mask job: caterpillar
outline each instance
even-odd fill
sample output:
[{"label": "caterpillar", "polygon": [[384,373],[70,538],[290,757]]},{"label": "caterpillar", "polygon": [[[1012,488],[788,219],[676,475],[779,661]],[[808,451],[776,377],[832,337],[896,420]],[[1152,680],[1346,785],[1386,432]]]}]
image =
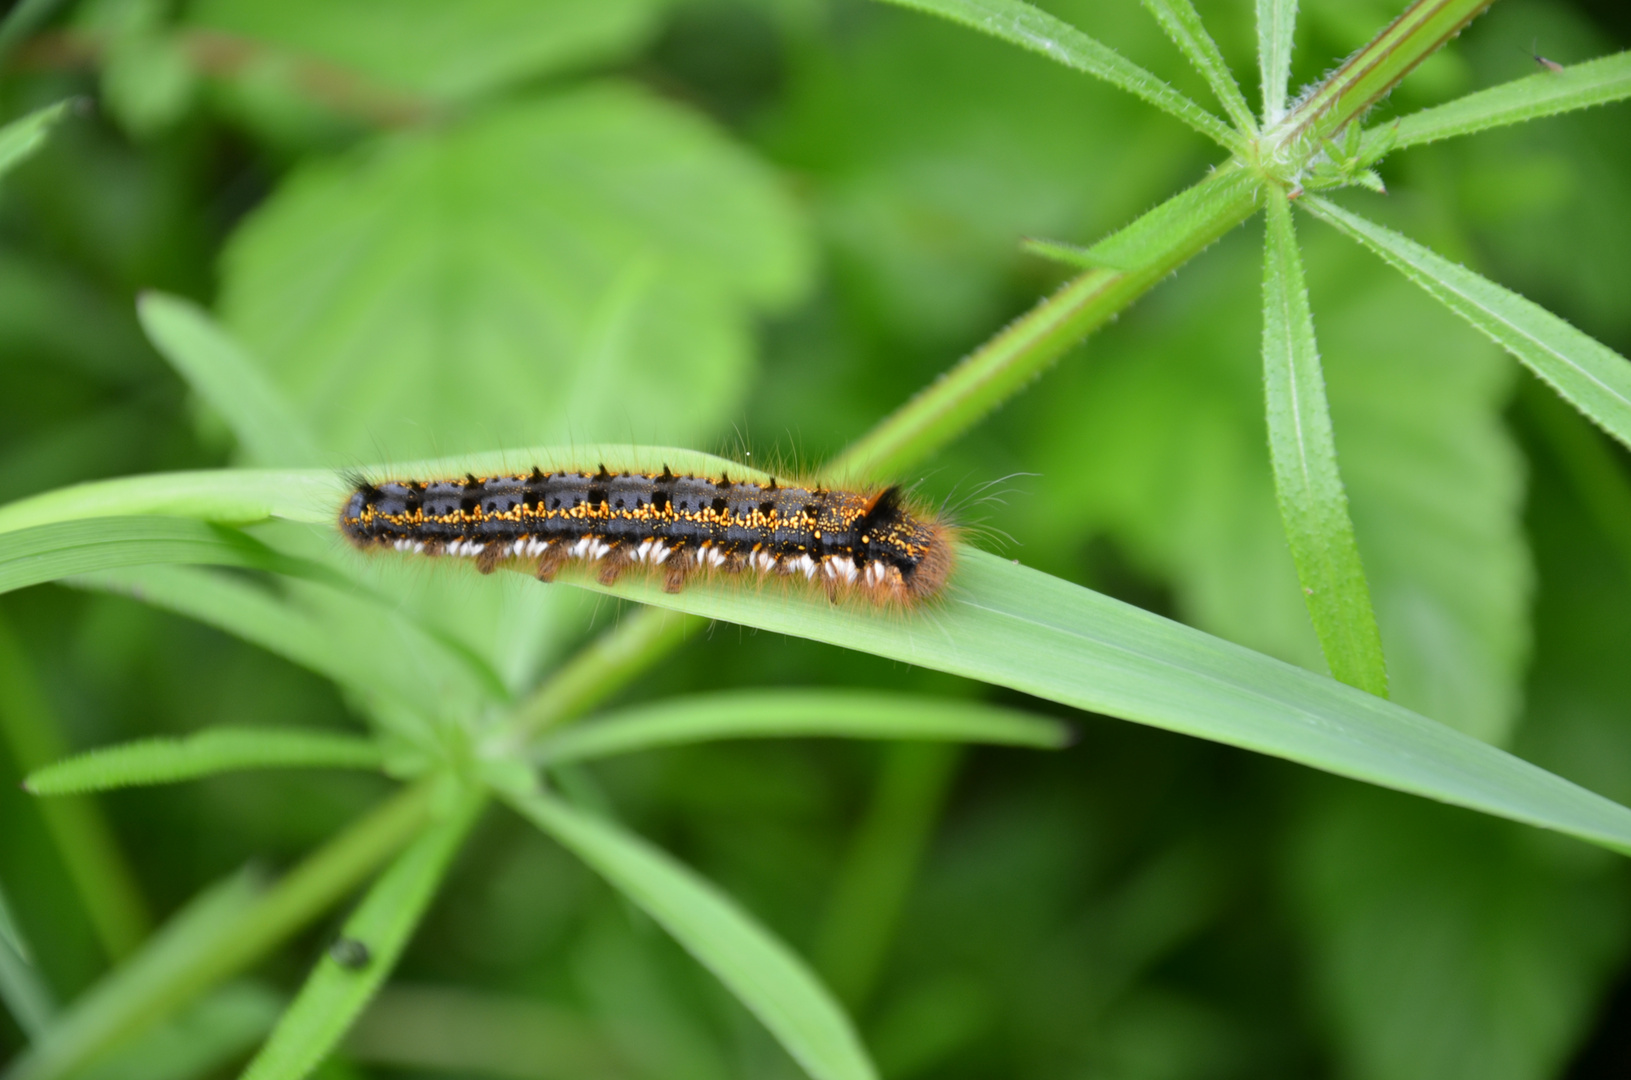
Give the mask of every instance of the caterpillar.
[{"label": "caterpillar", "polygon": [[568,563],[593,564],[601,584],[611,585],[627,570],[639,568],[660,577],[665,592],[678,592],[694,577],[746,573],[818,583],[833,602],[853,592],[879,604],[911,606],[937,594],[946,585],[954,563],[953,532],[945,523],[909,509],[898,485],[870,492],[703,475],[676,475],[665,465],[662,472],[611,472],[601,463],[597,472],[532,470],[530,474],[372,483],[358,476],[339,516],[340,531],[357,548],[469,557],[484,574],[504,563],[529,563],[537,577],[548,582]]}]

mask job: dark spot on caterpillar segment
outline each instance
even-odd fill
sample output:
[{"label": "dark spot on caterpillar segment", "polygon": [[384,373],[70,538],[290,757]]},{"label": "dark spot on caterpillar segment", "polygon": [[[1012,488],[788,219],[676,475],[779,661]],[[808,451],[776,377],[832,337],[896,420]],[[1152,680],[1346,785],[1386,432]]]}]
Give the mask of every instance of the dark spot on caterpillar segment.
[{"label": "dark spot on caterpillar segment", "polygon": [[865,492],[690,475],[609,472],[603,463],[595,473],[569,471],[437,481],[370,482],[358,477],[340,515],[339,529],[358,548],[473,557],[484,574],[504,563],[527,563],[543,581],[571,562],[596,566],[599,580],[609,585],[628,568],[641,568],[659,577],[668,592],[679,591],[692,576],[743,572],[819,583],[833,600],[852,592],[882,604],[912,604],[939,593],[951,573],[954,557],[952,530],[937,520],[909,509],[898,486]]}]

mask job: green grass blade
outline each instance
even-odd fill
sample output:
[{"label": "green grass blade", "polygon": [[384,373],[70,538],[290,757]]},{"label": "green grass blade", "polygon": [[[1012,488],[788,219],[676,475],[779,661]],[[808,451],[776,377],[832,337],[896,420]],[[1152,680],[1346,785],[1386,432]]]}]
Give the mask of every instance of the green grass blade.
[{"label": "green grass blade", "polygon": [[346,487],[337,470],[252,470],[237,469],[166,473],[89,482],[34,495],[0,507],[0,533],[57,522],[131,515],[163,515],[226,523],[252,523],[275,517],[314,523],[328,523],[336,519]]},{"label": "green grass blade", "polygon": [[341,768],[374,769],[381,766],[382,750],[371,740],[337,733],[283,729],[220,728],[204,731],[185,738],[153,738],[90,751],[35,771],[24,780],[24,788],[36,795],[58,795],[182,781],[223,772],[262,768]]},{"label": "green grass blade", "polygon": [[278,557],[256,541],[235,531],[187,518],[133,516],[66,521],[21,529],[9,535],[0,562],[0,593],[68,577],[102,570],[156,564],[206,564],[264,568],[278,564]]},{"label": "green grass blade", "polygon": [[73,100],[66,100],[36,110],[0,128],[0,177],[38,150],[43,143],[51,128],[75,106]]},{"label": "green grass blade", "polygon": [[34,1044],[0,1073],[0,1080],[58,1080],[71,1075],[185,1006],[223,980],[265,956],[274,947],[336,903],[422,830],[431,813],[432,791],[426,783],[398,793],[315,852],[268,890],[242,875],[199,896],[143,945],[143,949],[72,1003]]},{"label": "green grass blade", "polygon": [[1281,516],[1307,607],[1333,677],[1381,697],[1387,695],[1387,677],[1380,636],[1338,466],[1324,380],[1290,209],[1284,197],[1269,198],[1265,239],[1263,302],[1263,350],[1267,430]]},{"label": "green grass blade", "polygon": [[1218,119],[1151,73],[1063,21],[1022,0],[888,0],[893,3],[947,19],[1040,54],[1060,64],[1104,80],[1140,98],[1185,123],[1227,149],[1234,150],[1240,147],[1240,136]]},{"label": "green grass blade", "polygon": [[24,938],[14,920],[4,889],[0,886],[0,1001],[26,1036],[32,1041],[46,1028],[57,1010],[52,995],[34,966]]},{"label": "green grass blade", "polygon": [[226,1070],[243,1062],[269,1034],[286,1002],[283,996],[262,983],[236,979],[214,990],[109,1053],[90,1068],[75,1073],[73,1080],[208,1080],[224,1075]]},{"label": "green grass blade", "polygon": [[188,300],[150,291],[138,298],[138,316],[150,341],[186,381],[226,421],[240,445],[254,461],[264,465],[310,465],[320,460],[315,440],[279,390],[241,346],[222,330],[205,311]]},{"label": "green grass blade", "polygon": [[372,887],[342,928],[341,937],[360,944],[367,952],[360,967],[346,966],[327,954],[320,960],[298,995],[283,1014],[267,1042],[242,1074],[244,1080],[301,1080],[328,1056],[394,967],[410,936],[418,925],[457,850],[486,802],[481,795],[465,795],[449,817],[432,825],[400,855]]},{"label": "green grass blade", "polygon": [[1282,118],[1286,109],[1297,6],[1296,0],[1257,0],[1256,9],[1259,66],[1262,83],[1263,127],[1272,126]]},{"label": "green grass blade", "polygon": [[1515,357],[1582,412],[1623,444],[1631,446],[1631,362],[1536,304],[1443,257],[1400,234],[1344,210],[1323,198],[1309,197],[1303,201],[1308,210],[1372,250]]},{"label": "green grass blade", "polygon": [[810,689],[804,690],[731,692],[670,699],[659,704],[619,711],[549,735],[532,746],[535,759],[548,765],[710,740],[759,737],[839,737],[983,742],[1054,749],[1069,743],[1069,728],[1057,721],[977,702],[927,698],[915,695]]},{"label": "green grass blade", "polygon": [[651,845],[609,823],[584,814],[546,794],[532,793],[506,796],[512,807],[567,847],[643,909],[719,979],[758,1018],[808,1074],[818,1080],[870,1080],[877,1075],[846,1015],[813,975],[805,963],[714,886]]},{"label": "green grass blade", "polygon": [[1141,0],[1190,62],[1204,77],[1239,132],[1256,134],[1257,125],[1238,83],[1190,0]]},{"label": "green grass blade", "polygon": [[829,643],[1008,687],[1053,701],[1284,758],[1322,770],[1569,834],[1619,851],[1631,852],[1631,811],[1489,745],[1369,694],[992,555],[964,548],[944,601],[909,619],[880,618],[875,611],[793,593],[768,598],[748,590],[700,585],[669,595],[656,583],[632,579],[608,589],[586,581],[585,587],[676,610]]},{"label": "green grass blade", "polygon": [[1389,144],[1394,149],[1427,143],[1620,100],[1631,97],[1631,50],[1566,67],[1561,71],[1545,71],[1455,99],[1443,105],[1425,109],[1366,133],[1362,155],[1374,155],[1379,147]]}]

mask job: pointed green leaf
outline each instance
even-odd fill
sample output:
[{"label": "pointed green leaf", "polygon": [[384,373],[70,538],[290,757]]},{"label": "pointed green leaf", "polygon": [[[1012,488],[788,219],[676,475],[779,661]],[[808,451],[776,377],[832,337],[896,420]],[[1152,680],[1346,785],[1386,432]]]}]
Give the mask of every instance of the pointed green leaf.
[{"label": "pointed green leaf", "polygon": [[532,746],[535,760],[550,764],[717,739],[764,737],[835,737],[969,741],[1056,749],[1068,743],[1069,729],[1057,721],[971,701],[926,698],[914,695],[808,689],[804,690],[731,692],[669,699],[659,704],[620,711],[550,734]]},{"label": "pointed green leaf", "polygon": [[34,966],[26,943],[13,918],[4,890],[0,887],[0,1001],[30,1041],[37,1038],[55,1014],[56,1008],[50,992]]},{"label": "pointed green leaf", "polygon": [[220,728],[204,731],[182,739],[166,738],[147,739],[91,751],[37,770],[24,779],[24,787],[35,795],[57,795],[181,781],[229,771],[263,768],[379,768],[383,754],[376,743],[359,737],[330,732],[283,729]]},{"label": "pointed green leaf", "polygon": [[314,441],[281,392],[242,347],[221,329],[203,309],[185,299],[149,291],[138,298],[138,316],[150,340],[197,394],[224,418],[242,448],[254,462],[265,465],[303,465],[315,463],[320,457]]},{"label": "pointed green leaf", "polygon": [[1256,9],[1259,66],[1262,83],[1263,122],[1265,128],[1279,122],[1285,111],[1290,77],[1290,66],[1297,7],[1297,0],[1257,0]]},{"label": "pointed green leaf", "polygon": [[349,952],[330,951],[317,965],[263,1047],[243,1073],[243,1080],[301,1080],[328,1056],[392,970],[406,944],[422,918],[453,857],[485,803],[483,796],[467,794],[446,818],[430,826],[384,872],[346,922],[339,936]]},{"label": "pointed green leaf", "polygon": [[567,847],[642,908],[719,979],[765,1025],[809,1075],[819,1080],[869,1080],[877,1075],[846,1015],[801,959],[718,889],[661,851],[612,824],[584,814],[542,792],[506,796],[515,809]]},{"label": "pointed green leaf", "polygon": [[1124,270],[1128,267],[1109,265],[1103,260],[1095,256],[1092,249],[1069,243],[1039,238],[1026,238],[1021,243],[1021,249],[1031,254],[1067,265],[1085,269],[1101,269]]},{"label": "pointed green leaf", "polygon": [[1386,148],[1384,140],[1391,139],[1393,149],[1432,142],[1569,111],[1631,98],[1631,50],[1566,67],[1560,71],[1549,70],[1457,98],[1443,105],[1422,110],[1366,133],[1363,155],[1374,155]]},{"label": "pointed green leaf", "polygon": [[1536,304],[1439,255],[1403,235],[1348,212],[1322,198],[1310,196],[1302,200],[1309,211],[1370,248],[1409,278],[1520,360],[1573,405],[1621,442],[1631,447],[1631,362]]},{"label": "pointed green leaf", "polygon": [[1379,696],[1387,696],[1387,677],[1380,636],[1338,466],[1325,388],[1290,210],[1285,198],[1269,198],[1264,260],[1263,309],[1263,354],[1267,427],[1281,517],[1311,618],[1333,677]]},{"label": "pointed green leaf", "polygon": [[1142,0],[1145,6],[1157,20],[1169,37],[1203,76],[1239,132],[1254,133],[1258,127],[1238,84],[1215,42],[1209,34],[1190,0]]},{"label": "pointed green leaf", "polygon": [[73,100],[66,100],[36,110],[0,128],[0,177],[38,150],[52,127],[75,106]]},{"label": "pointed green leaf", "polygon": [[235,531],[188,518],[137,516],[71,520],[22,529],[9,534],[0,562],[0,592],[102,570],[156,564],[209,564],[262,568],[279,563],[279,557],[254,540]]},{"label": "pointed green leaf", "polygon": [[942,17],[1041,54],[1056,62],[1104,80],[1140,98],[1180,120],[1227,149],[1239,147],[1241,137],[1211,113],[1204,110],[1151,73],[1063,21],[1022,0],[888,0],[893,3]]}]

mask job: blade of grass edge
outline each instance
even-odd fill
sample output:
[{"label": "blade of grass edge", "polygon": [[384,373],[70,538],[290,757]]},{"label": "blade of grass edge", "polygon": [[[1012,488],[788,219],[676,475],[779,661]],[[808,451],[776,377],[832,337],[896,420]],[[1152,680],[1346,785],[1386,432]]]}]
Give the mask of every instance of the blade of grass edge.
[{"label": "blade of grass edge", "polygon": [[1306,210],[1363,244],[1519,360],[1579,410],[1624,445],[1631,446],[1631,362],[1533,302],[1437,254],[1397,232],[1346,211],[1326,199],[1310,196],[1301,200]]},{"label": "blade of grass edge", "polygon": [[151,290],[137,297],[138,318],[149,340],[196,393],[225,420],[242,449],[258,464],[269,466],[315,465],[320,459],[315,440],[281,393],[249,355],[201,308],[190,301]]},{"label": "blade of grass edge", "polygon": [[19,1028],[30,1041],[38,1037],[55,1015],[56,1005],[52,994],[33,964],[25,941],[11,912],[4,887],[0,883],[0,999]]},{"label": "blade of grass edge", "polygon": [[62,521],[20,529],[7,535],[7,542],[0,554],[0,593],[97,571],[160,564],[200,564],[269,569],[282,567],[282,560],[268,548],[240,533],[194,519],[157,516],[129,516]]},{"label": "blade of grass edge", "polygon": [[1256,0],[1256,22],[1263,111],[1263,127],[1268,128],[1276,124],[1284,115],[1289,87],[1291,54],[1294,38],[1297,0]]},{"label": "blade of grass edge", "polygon": [[1240,149],[1241,137],[1220,120],[1152,74],[1076,28],[1022,0],[884,0],[892,4],[936,15],[1040,54],[1060,64],[1101,79],[1140,98],[1232,151]]},{"label": "blade of grass edge", "polygon": [[376,742],[356,736],[316,730],[261,728],[214,728],[183,738],[151,738],[92,750],[32,771],[24,780],[24,788],[35,795],[50,796],[183,781],[230,771],[270,768],[335,768],[378,769],[384,754]]},{"label": "blade of grass edge", "polygon": [[1239,86],[1216,43],[1208,32],[1190,0],[1142,0],[1143,5],[1156,19],[1168,36],[1205,79],[1239,132],[1253,134],[1257,132],[1257,123]]},{"label": "blade of grass edge", "polygon": [[1631,50],[1569,66],[1558,72],[1546,71],[1479,91],[1431,108],[1424,109],[1366,132],[1360,156],[1372,157],[1386,141],[1395,150],[1631,98]]},{"label": "blade of grass edge", "polygon": [[1284,197],[1269,196],[1265,237],[1263,295],[1263,359],[1267,431],[1281,517],[1308,611],[1334,678],[1386,698],[1387,677],[1380,636],[1339,470],[1323,376],[1290,209]]},{"label": "blade of grass edge", "polygon": [[1070,729],[1056,720],[976,702],[903,694],[837,690],[805,689],[776,691],[749,691],[694,695],[614,712],[546,736],[529,748],[535,761],[546,765],[713,740],[758,737],[837,737],[982,742],[1044,749],[1061,747],[1069,743]]},{"label": "blade of grass edge", "polygon": [[799,1065],[816,1080],[875,1080],[876,1073],[847,1015],[798,956],[772,935],[718,888],[643,840],[610,823],[585,814],[542,792],[509,793],[504,798],[516,811],[568,848],[655,920],[716,977],[766,1026]]},{"label": "blade of grass edge", "polygon": [[40,108],[0,127],[0,177],[37,151],[43,144],[51,128],[63,118],[75,105],[75,100],[69,99]]},{"label": "blade of grass edge", "polygon": [[301,1080],[327,1057],[387,977],[422,918],[453,857],[487,801],[483,792],[466,792],[446,818],[431,825],[399,855],[374,884],[346,922],[340,936],[361,943],[368,953],[360,970],[347,967],[328,954],[323,956],[260,1050],[241,1075],[243,1080]]},{"label": "blade of grass edge", "polygon": [[[430,783],[420,783],[394,794],[289,871],[271,889],[263,891],[247,879],[233,887],[230,897],[209,899],[208,919],[201,910],[183,924],[178,913],[130,961],[115,969],[72,1003],[36,1042],[10,1063],[0,1080],[61,1080],[190,1002],[221,981],[253,963],[342,898],[420,832],[431,813],[433,795]],[[207,898],[199,897],[183,913],[193,913]]]}]

